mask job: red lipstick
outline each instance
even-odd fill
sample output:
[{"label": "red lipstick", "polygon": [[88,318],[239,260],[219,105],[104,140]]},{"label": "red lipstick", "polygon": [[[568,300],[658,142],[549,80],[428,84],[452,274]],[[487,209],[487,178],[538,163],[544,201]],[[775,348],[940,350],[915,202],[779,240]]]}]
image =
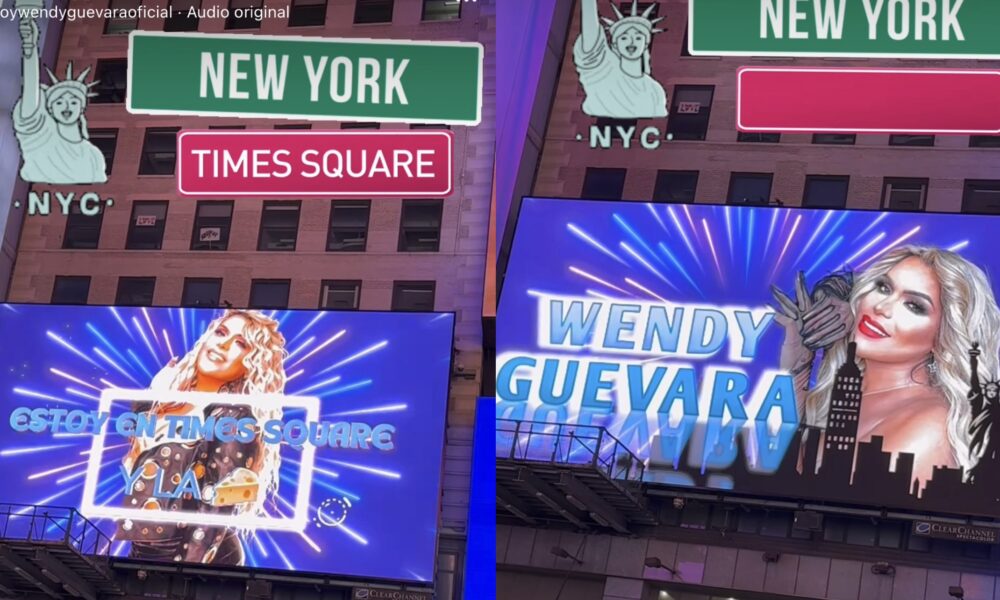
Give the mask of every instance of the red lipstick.
[{"label": "red lipstick", "polygon": [[858,332],[866,337],[873,339],[883,339],[891,337],[880,324],[867,315],[863,315],[858,325]]}]

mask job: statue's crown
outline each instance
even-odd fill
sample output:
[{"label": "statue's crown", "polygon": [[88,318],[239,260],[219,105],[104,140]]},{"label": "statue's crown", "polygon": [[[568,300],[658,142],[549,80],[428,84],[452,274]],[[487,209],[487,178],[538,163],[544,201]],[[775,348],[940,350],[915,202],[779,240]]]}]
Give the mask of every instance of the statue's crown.
[{"label": "statue's crown", "polygon": [[653,19],[649,18],[657,5],[655,2],[651,4],[640,15],[638,7],[638,0],[633,0],[630,15],[626,16],[621,12],[615,3],[610,4],[618,20],[601,17],[613,40],[619,31],[629,26],[635,26],[647,32],[652,38],[652,35],[664,31],[663,29],[654,28],[655,24],[665,19],[665,17],[661,17]]},{"label": "statue's crown", "polygon": [[90,67],[85,68],[76,78],[73,77],[72,66],[72,62],[67,64],[66,73],[66,79],[60,80],[55,76],[53,72],[46,67],[46,71],[51,82],[50,84],[41,84],[41,87],[45,93],[47,98],[56,98],[61,92],[70,91],[83,97],[84,99],[99,95],[89,90],[100,82],[96,80],[89,83],[83,83],[90,71]]}]

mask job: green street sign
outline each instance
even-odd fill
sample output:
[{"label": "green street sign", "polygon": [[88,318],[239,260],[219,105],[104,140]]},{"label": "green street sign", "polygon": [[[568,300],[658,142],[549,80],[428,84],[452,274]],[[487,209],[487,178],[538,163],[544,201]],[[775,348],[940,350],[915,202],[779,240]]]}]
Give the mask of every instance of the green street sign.
[{"label": "green street sign", "polygon": [[1000,21],[1000,1],[994,0],[689,0],[688,52],[696,56],[789,56],[943,59],[1000,59],[1000,37],[997,33],[997,25]]},{"label": "green street sign", "polygon": [[432,123],[467,125],[479,125],[482,110],[483,46],[477,43],[315,38],[284,36],[178,33],[132,31],[129,38],[127,108],[129,113],[300,119]]}]

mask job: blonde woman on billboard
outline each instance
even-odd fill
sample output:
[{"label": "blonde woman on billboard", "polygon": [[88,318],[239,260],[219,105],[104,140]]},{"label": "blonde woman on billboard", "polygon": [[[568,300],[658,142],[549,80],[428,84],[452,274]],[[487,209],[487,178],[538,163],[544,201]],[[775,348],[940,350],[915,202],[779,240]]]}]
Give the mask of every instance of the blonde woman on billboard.
[{"label": "blonde woman on billboard", "polygon": [[[126,507],[179,513],[170,523],[122,520],[115,538],[132,541],[130,556],[149,559],[243,565],[244,555],[237,527],[183,525],[183,512],[239,515],[245,513],[265,515],[265,501],[278,493],[280,460],[278,445],[262,443],[259,425],[251,442],[193,439],[168,430],[168,415],[243,419],[251,416],[259,424],[282,417],[282,410],[254,406],[252,395],[283,393],[286,379],[283,363],[286,356],[285,343],[276,321],[256,311],[229,310],[209,324],[208,329],[183,358],[169,363],[152,381],[152,389],[249,395],[247,404],[214,404],[201,409],[185,403],[153,403],[134,410],[158,416],[154,437],[135,437],[123,463],[127,472],[143,471],[124,500]],[[170,500],[153,494],[158,481],[162,492],[176,491],[189,472],[197,479],[198,497],[188,492]]]},{"label": "blonde woman on billboard", "polygon": [[[857,426],[858,443],[881,435],[885,452],[914,454],[914,477],[924,482],[932,478],[934,466],[963,467],[968,472],[978,459],[970,450],[972,410],[968,397],[971,377],[969,350],[977,343],[981,346],[980,376],[996,377],[1000,347],[1000,313],[988,278],[980,268],[953,252],[930,247],[908,246],[891,251],[853,278],[838,273],[820,281],[810,295],[800,274],[794,300],[773,287],[780,309],[777,319],[785,328],[781,365],[795,375],[805,424],[826,427],[836,371],[848,358],[848,343],[856,343],[856,362],[863,375],[861,410]],[[814,386],[808,388],[818,351],[823,350]]]}]

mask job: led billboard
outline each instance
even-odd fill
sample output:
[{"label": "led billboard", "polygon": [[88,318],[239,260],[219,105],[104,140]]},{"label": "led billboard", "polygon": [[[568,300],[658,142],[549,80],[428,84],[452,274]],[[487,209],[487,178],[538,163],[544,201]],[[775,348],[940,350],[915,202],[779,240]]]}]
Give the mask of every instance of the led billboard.
[{"label": "led billboard", "polygon": [[429,583],[434,574],[440,481],[454,320],[452,314],[272,311],[2,304],[0,308],[0,333],[17,343],[0,357],[0,377],[5,417],[0,428],[0,447],[5,483],[0,502],[29,505],[71,506],[99,525],[110,538],[112,555],[140,559],[286,570]]},{"label": "led billboard", "polygon": [[[497,419],[605,427],[646,464],[644,479],[655,484],[729,490],[740,493],[971,514],[1000,515],[1000,440],[991,434],[1000,417],[1000,388],[997,384],[1000,316],[995,294],[1000,267],[995,241],[998,220],[988,216],[569,200],[524,199],[499,304]],[[554,436],[535,436],[529,443],[542,445]],[[586,443],[568,453],[586,455]]]}]

